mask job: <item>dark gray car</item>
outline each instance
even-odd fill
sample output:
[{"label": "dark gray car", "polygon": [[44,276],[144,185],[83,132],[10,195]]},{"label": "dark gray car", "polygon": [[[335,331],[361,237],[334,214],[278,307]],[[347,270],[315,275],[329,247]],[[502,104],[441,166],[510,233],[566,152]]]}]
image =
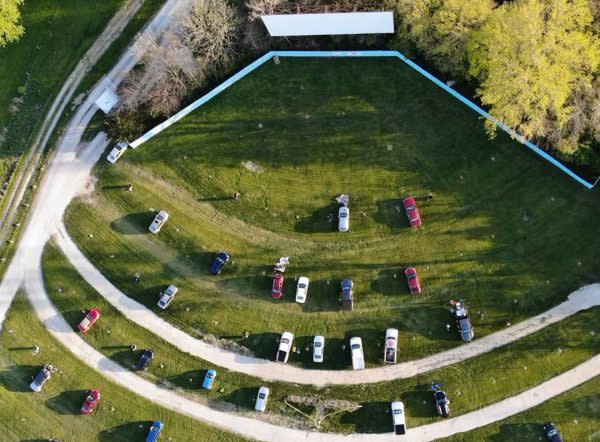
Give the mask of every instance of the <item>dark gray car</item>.
[{"label": "dark gray car", "polygon": [[353,281],[347,277],[346,279],[342,280],[341,285],[341,292],[342,304],[341,306],[342,310],[351,311],[353,310]]}]

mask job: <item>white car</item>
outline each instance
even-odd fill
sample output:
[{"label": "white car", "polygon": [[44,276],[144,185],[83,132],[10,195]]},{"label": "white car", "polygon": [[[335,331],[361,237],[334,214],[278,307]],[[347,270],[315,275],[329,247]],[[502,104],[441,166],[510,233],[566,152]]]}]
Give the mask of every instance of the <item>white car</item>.
[{"label": "white car", "polygon": [[362,341],[360,337],[354,337],[350,339],[350,345],[352,362],[354,370],[360,370],[365,369],[364,355],[363,350]]},{"label": "white car", "polygon": [[386,331],[385,343],[384,358],[384,362],[389,363],[396,363],[397,357],[397,352],[398,330],[393,328],[388,328]]},{"label": "white car", "polygon": [[157,304],[159,308],[165,310],[171,302],[175,296],[178,291],[178,288],[174,285],[169,285],[168,287],[162,295]]},{"label": "white car", "polygon": [[301,304],[305,303],[309,284],[309,278],[303,276],[299,278],[297,286],[296,295],[296,302]]},{"label": "white car", "polygon": [[347,232],[349,229],[349,208],[346,206],[341,206],[339,207],[338,218],[338,228],[340,232]]},{"label": "white car", "polygon": [[165,211],[161,210],[155,217],[150,226],[149,225],[149,230],[150,232],[155,234],[159,232],[164,224],[165,224],[169,217],[169,214]]},{"label": "white car", "polygon": [[289,357],[294,337],[292,333],[286,331],[282,334],[279,345],[276,357],[276,362],[286,363]]},{"label": "white car", "polygon": [[391,411],[393,419],[393,423],[394,431],[396,435],[404,435],[406,432],[406,427],[404,409],[404,404],[400,401],[396,401],[391,403]]},{"label": "white car", "polygon": [[255,404],[255,410],[258,411],[263,412],[266,410],[266,406],[269,394],[269,388],[263,386],[259,389]]},{"label": "white car", "polygon": [[33,380],[30,385],[30,389],[35,392],[40,392],[43,386],[51,377],[53,369],[53,365],[45,365],[37,374]]},{"label": "white car", "polygon": [[108,161],[113,164],[124,154],[127,149],[128,145],[128,143],[124,141],[119,141],[113,148],[108,155],[107,158]]},{"label": "white car", "polygon": [[314,337],[313,346],[313,362],[319,363],[323,362],[324,356],[324,352],[325,338],[322,336],[316,336]]}]

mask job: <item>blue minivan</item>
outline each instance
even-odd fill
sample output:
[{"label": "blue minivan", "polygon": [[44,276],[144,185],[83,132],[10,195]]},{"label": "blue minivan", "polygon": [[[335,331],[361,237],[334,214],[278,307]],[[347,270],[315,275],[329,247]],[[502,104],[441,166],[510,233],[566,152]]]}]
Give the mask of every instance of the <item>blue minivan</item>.
[{"label": "blue minivan", "polygon": [[206,374],[202,385],[202,388],[210,390],[211,389],[213,385],[214,379],[215,378],[217,373],[214,369],[209,369]]}]

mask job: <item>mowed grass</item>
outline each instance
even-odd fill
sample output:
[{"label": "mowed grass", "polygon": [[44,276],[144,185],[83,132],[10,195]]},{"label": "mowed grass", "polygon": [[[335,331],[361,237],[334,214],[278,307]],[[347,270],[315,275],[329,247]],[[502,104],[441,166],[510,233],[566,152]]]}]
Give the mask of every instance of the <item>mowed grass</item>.
[{"label": "mowed grass", "polygon": [[[381,347],[387,326],[400,329],[400,360],[408,360],[460,345],[457,335],[447,332],[449,300],[462,295],[469,305],[477,338],[554,306],[580,286],[599,279],[600,250],[596,233],[600,199],[502,133],[489,142],[475,113],[395,59],[284,60],[280,65],[267,63],[198,110],[111,165],[102,160],[94,170],[99,180],[91,197],[74,203],[66,215],[67,227],[83,251],[104,274],[128,295],[154,309],[161,290],[173,282],[181,290],[167,312],[156,312],[189,333],[208,333],[236,339],[262,357],[272,358],[278,335],[287,329],[295,334],[302,349],[319,333],[329,339],[324,367],[348,367],[344,346],[350,336],[362,336],[368,365],[382,364]],[[290,256],[282,301],[273,301],[270,296],[272,265],[281,256]],[[409,193],[418,197],[433,193],[433,201],[417,198],[425,226],[410,230],[400,200]],[[334,195],[350,194],[351,226],[347,234],[338,233]],[[339,312],[339,283],[346,276],[355,281],[355,312]],[[216,251],[230,251],[233,261],[218,278],[208,275],[208,267]],[[423,289],[421,296],[409,296],[403,272],[409,264],[418,268]],[[306,305],[294,303],[295,279],[303,274],[311,279]],[[166,209],[172,216],[158,236],[146,231],[156,210]],[[290,362],[311,365],[309,354],[294,355]],[[252,160],[262,171],[252,172],[242,164]],[[114,187],[132,182],[133,193]],[[229,198],[236,190],[242,194],[238,202]],[[139,284],[131,279],[137,271],[143,275]]]},{"label": "mowed grass", "polygon": [[600,438],[600,376],[591,380],[572,390],[558,396],[539,406],[497,423],[470,432],[443,439],[447,442],[488,441],[496,442],[511,441],[536,442],[544,439],[542,435],[542,426],[548,422],[554,422],[565,441],[593,441]]},{"label": "mowed grass", "polygon": [[[119,441],[128,442],[144,440],[152,421],[161,420],[166,425],[161,439],[176,441],[231,441],[244,440],[242,437],[221,431],[153,404],[144,398],[110,382],[72,356],[69,351],[56,342],[37,319],[23,296],[18,296],[14,301],[0,335],[0,396],[2,400],[2,418],[0,422],[1,441],[44,441],[55,438],[65,441]],[[58,370],[44,386],[42,392],[34,393],[28,388],[31,380],[45,363],[52,363]],[[87,391],[93,388],[100,389],[101,401],[88,417],[78,413]],[[34,355],[32,349],[37,344],[40,348],[40,354]]]},{"label": "mowed grass", "polygon": [[32,141],[39,123],[73,68],[105,27],[114,14],[125,0],[111,0],[96,2],[77,0],[66,2],[58,0],[27,0],[20,8],[25,32],[18,42],[8,44],[0,50],[0,132],[5,142],[0,142],[0,177],[4,178],[11,167],[15,166],[20,156]]},{"label": "mowed grass", "polygon": [[[53,245],[48,245],[43,257],[44,278],[49,295],[61,313],[74,329],[89,308],[100,309],[102,316],[90,331],[82,336],[89,344],[125,367],[131,368],[143,348],[152,348],[155,353],[155,360],[143,375],[157,383],[176,389],[196,400],[227,409],[223,402],[235,405],[238,410],[253,410],[257,389],[262,385],[268,385],[271,391],[268,409],[269,414],[286,415],[285,419],[278,418],[283,425],[311,425],[284,404],[284,399],[289,395],[306,396],[317,395],[325,399],[338,399],[354,401],[362,405],[361,409],[354,413],[339,415],[325,421],[323,428],[327,431],[381,433],[390,431],[390,420],[386,410],[390,401],[400,399],[404,401],[410,427],[433,422],[439,419],[435,411],[429,386],[434,379],[442,383],[452,402],[452,415],[462,414],[513,395],[553,377],[582,362],[600,351],[600,334],[591,334],[600,320],[600,308],[584,312],[533,335],[488,354],[461,363],[404,380],[387,381],[376,384],[349,386],[333,386],[321,389],[289,383],[273,382],[266,383],[256,378],[229,371],[183,352],[124,317],[88,285]],[[216,368],[218,373],[213,390],[207,391],[199,388],[208,368]],[[131,344],[137,345],[138,351],[130,351]],[[345,352],[344,362],[350,358]]]}]

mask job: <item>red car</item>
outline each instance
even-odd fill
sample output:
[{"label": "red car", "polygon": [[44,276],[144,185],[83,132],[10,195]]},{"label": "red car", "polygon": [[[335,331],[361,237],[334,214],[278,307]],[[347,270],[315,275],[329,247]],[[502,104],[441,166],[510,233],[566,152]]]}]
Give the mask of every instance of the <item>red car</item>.
[{"label": "red car", "polygon": [[78,329],[83,333],[86,333],[100,317],[100,313],[99,311],[95,309],[91,309],[86,315],[83,319],[78,325]]},{"label": "red car", "polygon": [[272,297],[275,299],[280,299],[283,293],[282,292],[284,277],[284,276],[283,272],[275,270],[273,277],[272,292]]},{"label": "red car", "polygon": [[422,225],[422,221],[414,199],[412,196],[407,196],[409,197],[403,199],[403,204],[408,218],[410,223],[411,227],[418,227]]},{"label": "red car", "polygon": [[420,284],[416,270],[414,267],[410,267],[405,270],[405,273],[408,283],[411,294],[417,294],[421,293],[421,289]]},{"label": "red car", "polygon": [[98,390],[90,390],[80,410],[83,415],[88,415],[95,407],[100,398],[100,394]]}]

